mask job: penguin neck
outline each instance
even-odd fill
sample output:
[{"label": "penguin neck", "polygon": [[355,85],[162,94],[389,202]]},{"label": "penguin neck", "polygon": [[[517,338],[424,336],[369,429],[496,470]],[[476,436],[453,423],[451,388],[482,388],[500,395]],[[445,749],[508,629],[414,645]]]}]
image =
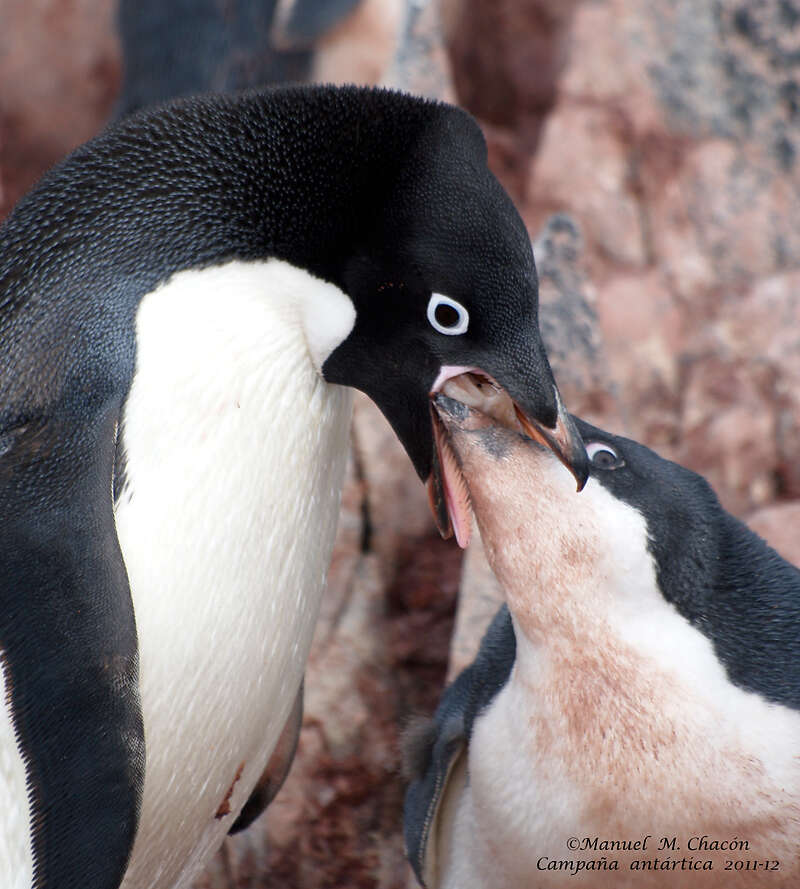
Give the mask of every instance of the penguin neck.
[{"label": "penguin neck", "polygon": [[[654,563],[647,547],[647,528],[643,516],[613,498],[592,478],[578,496],[566,469],[552,457],[539,462],[522,462],[503,467],[504,473],[514,472],[513,483],[496,484],[493,478],[471,478],[471,488],[489,561],[503,586],[515,622],[536,649],[558,645],[570,649],[583,644],[591,636],[605,636],[611,614],[636,615],[645,605],[645,591],[658,601]],[[605,539],[624,541],[620,546],[605,545]],[[584,498],[574,505],[571,498]],[[527,517],[534,511],[535,522]]]},{"label": "penguin neck", "polygon": [[[610,601],[606,615],[574,600],[563,599],[561,615],[552,605],[547,609],[553,625],[548,629],[530,620],[535,604],[528,610],[519,607],[521,597],[507,596],[512,613],[517,658],[503,700],[505,722],[523,734],[512,746],[529,745],[534,765],[546,775],[560,773],[566,765],[571,772],[551,803],[556,818],[563,813],[563,799],[577,792],[576,808],[593,818],[602,813],[597,825],[613,823],[621,836],[647,815],[655,793],[665,792],[668,802],[658,813],[664,824],[687,824],[713,813],[731,834],[744,829],[743,823],[766,849],[774,825],[796,817],[800,778],[796,752],[800,728],[800,711],[775,705],[767,693],[754,694],[733,676],[711,641],[664,599],[655,583],[639,590],[642,605]],[[797,843],[791,834],[777,830],[773,841],[783,849]],[[496,724],[486,728],[496,739],[505,733]],[[746,638],[750,625],[745,618],[738,628]],[[497,761],[506,762],[502,750],[494,750]],[[520,720],[519,713],[533,714],[529,720]],[[706,792],[708,774],[716,777]],[[591,596],[589,585],[577,590]],[[568,834],[569,823],[559,828]],[[740,821],[739,811],[749,813]],[[762,799],[773,800],[764,808]]]}]

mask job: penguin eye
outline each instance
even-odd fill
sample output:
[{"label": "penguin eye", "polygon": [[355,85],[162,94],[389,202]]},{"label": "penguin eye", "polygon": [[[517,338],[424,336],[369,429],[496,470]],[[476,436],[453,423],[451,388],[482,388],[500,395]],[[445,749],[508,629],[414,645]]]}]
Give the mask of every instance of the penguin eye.
[{"label": "penguin eye", "polygon": [[617,469],[625,465],[625,461],[612,446],[604,442],[595,441],[586,443],[586,451],[593,466],[599,469],[608,470],[612,470]]},{"label": "penguin eye", "polygon": [[428,303],[427,316],[432,327],[440,333],[448,335],[459,335],[465,333],[469,324],[469,314],[466,308],[458,302],[441,294],[433,293]]}]

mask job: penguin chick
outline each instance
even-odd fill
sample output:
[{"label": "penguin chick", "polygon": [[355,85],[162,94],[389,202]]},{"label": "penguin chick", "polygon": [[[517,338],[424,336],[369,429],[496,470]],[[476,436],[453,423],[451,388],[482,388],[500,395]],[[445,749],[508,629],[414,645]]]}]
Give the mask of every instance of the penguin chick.
[{"label": "penguin chick", "polygon": [[[364,389],[388,417],[421,477],[441,494],[446,481],[437,469],[429,394],[466,366],[478,366],[508,389],[528,423],[540,428],[581,482],[587,469],[581,442],[558,396],[537,328],[537,285],[529,238],[517,212],[486,166],[486,146],[473,119],[452,107],[378,89],[294,87],[173,102],[119,121],[46,174],[0,228],[0,780],[0,886],[70,889],[183,889],[218,847],[267,767],[297,699],[331,553],[347,452],[352,387]],[[445,497],[434,499],[443,533],[452,527]]]},{"label": "penguin chick", "polygon": [[[578,497],[563,466],[547,450],[464,404],[439,395],[435,403],[466,482],[489,561],[502,586],[507,603],[489,628],[475,662],[447,689],[415,760],[420,765],[405,799],[405,834],[408,853],[420,882],[429,889],[542,889],[584,884],[595,889],[688,886],[718,889],[798,885],[800,870],[800,572],[722,508],[705,480],[636,443],[575,420],[591,460],[589,481]],[[736,870],[726,861],[750,861]]]}]

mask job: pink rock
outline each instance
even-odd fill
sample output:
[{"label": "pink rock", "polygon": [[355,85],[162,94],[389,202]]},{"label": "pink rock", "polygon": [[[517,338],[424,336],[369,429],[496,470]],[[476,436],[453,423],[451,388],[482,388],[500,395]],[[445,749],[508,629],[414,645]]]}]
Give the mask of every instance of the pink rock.
[{"label": "pink rock", "polygon": [[793,189],[781,171],[762,166],[763,158],[755,146],[740,146],[730,140],[708,139],[686,153],[681,166],[667,188],[655,198],[650,212],[654,252],[662,259],[679,292],[688,299],[700,289],[708,291],[716,286],[748,286],[761,277],[775,274],[798,246],[794,227],[800,223],[800,212],[794,204]]},{"label": "pink rock", "polygon": [[679,461],[701,473],[712,484],[726,509],[739,514],[773,499],[776,495],[774,472],[777,461],[774,416],[771,406],[765,399],[765,392],[770,383],[769,376],[754,375],[743,362],[720,360],[716,355],[698,359],[690,371],[684,397],[683,437],[679,452]]},{"label": "pink rock", "polygon": [[535,230],[542,225],[546,216],[556,211],[565,211],[578,220],[593,256],[598,254],[611,263],[642,267],[647,260],[638,199],[630,177],[628,150],[624,134],[620,130],[620,117],[614,108],[568,101],[556,108],[543,127],[539,148],[530,166],[525,214],[526,222]]},{"label": "pink rock", "polygon": [[725,324],[740,353],[747,359],[749,366],[769,375],[770,383],[767,399],[773,411],[777,458],[775,469],[777,486],[781,496],[800,497],[800,360],[800,271],[761,280],[742,300],[735,303],[721,323]]},{"label": "pink rock", "polygon": [[470,111],[489,123],[524,131],[527,137],[535,141],[535,130],[553,103],[557,79],[567,56],[570,20],[579,0],[441,0],[445,40],[452,62],[454,85],[460,101]]},{"label": "pink rock", "polygon": [[533,246],[539,281],[539,322],[552,369],[562,396],[570,410],[597,424],[619,428],[621,421],[620,404],[601,327],[598,323],[598,309],[595,291],[588,280],[584,266],[584,244],[580,230],[572,218],[562,213],[550,218],[538,235]]},{"label": "pink rock", "polygon": [[742,514],[779,496],[797,497],[800,492],[800,472],[797,459],[800,437],[800,274],[796,272],[765,279],[741,296],[731,295],[719,305],[717,317],[695,332],[691,354],[685,359],[686,377],[682,422],[685,436],[681,450],[683,459],[693,468],[708,475],[727,507]]},{"label": "pink rock", "polygon": [[776,504],[759,510],[748,517],[747,523],[752,530],[763,538],[786,559],[796,565],[800,567],[800,500]]},{"label": "pink rock", "polygon": [[647,442],[668,457],[679,435],[680,381],[679,355],[686,345],[687,335],[683,314],[662,273],[654,269],[637,273],[622,274],[610,280],[597,290],[597,310],[607,358],[609,375],[617,385],[624,427],[613,430]]},{"label": "pink rock", "polygon": [[113,24],[114,4],[111,0],[76,0],[67,4],[54,0],[31,3],[24,0],[4,0],[0,33],[0,88],[2,92],[2,113],[0,117],[0,136],[3,146],[0,170],[5,187],[0,212],[1,219],[42,172],[80,143],[93,136],[108,117],[119,85],[120,70],[119,52]]},{"label": "pink rock", "polygon": [[312,77],[319,82],[376,84],[383,81],[390,69],[398,48],[405,20],[406,9],[403,0],[363,0],[349,16],[331,30],[316,47],[316,54]]}]

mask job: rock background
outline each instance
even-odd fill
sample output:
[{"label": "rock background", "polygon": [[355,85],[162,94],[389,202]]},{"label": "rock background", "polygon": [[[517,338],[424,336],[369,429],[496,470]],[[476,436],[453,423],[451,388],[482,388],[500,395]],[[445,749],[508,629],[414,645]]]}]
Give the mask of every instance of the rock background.
[{"label": "rock background", "polygon": [[[726,505],[793,561],[800,559],[800,2],[781,0],[425,0],[382,3],[364,0],[352,19],[326,38],[325,77],[377,81],[460,101],[480,119],[488,138],[492,165],[514,198],[532,233],[541,281],[541,321],[558,381],[570,409],[607,428],[635,437],[707,476]],[[273,887],[394,889],[408,885],[400,832],[399,732],[410,717],[432,710],[445,677],[469,660],[498,596],[476,540],[463,563],[455,545],[436,538],[422,489],[377,409],[361,398],[355,412],[353,450],[336,553],[307,677],[306,712],[298,757],[286,785],[267,815],[226,845],[196,885],[208,889]],[[122,79],[112,0],[0,0],[0,213],[5,214],[40,173],[109,119]]]}]

